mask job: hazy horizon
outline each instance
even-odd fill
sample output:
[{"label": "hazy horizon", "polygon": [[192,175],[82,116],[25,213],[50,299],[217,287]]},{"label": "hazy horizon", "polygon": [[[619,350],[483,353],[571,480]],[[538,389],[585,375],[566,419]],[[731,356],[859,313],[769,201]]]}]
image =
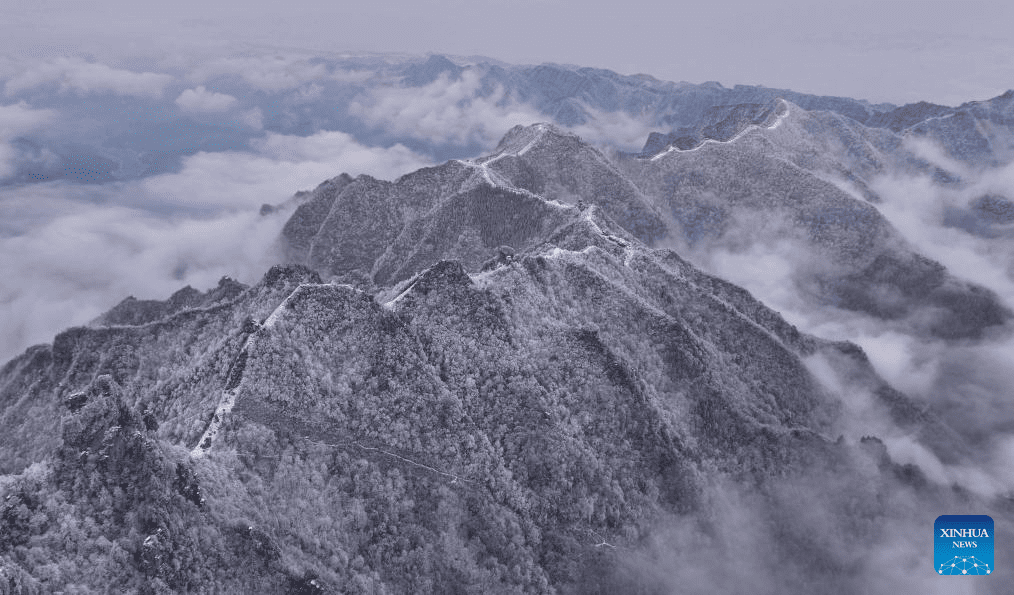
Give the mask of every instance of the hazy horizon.
[{"label": "hazy horizon", "polygon": [[997,1],[961,2],[950,0],[927,2],[850,0],[830,4],[801,1],[755,2],[735,0],[707,3],[625,3],[621,9],[610,3],[572,3],[559,0],[525,0],[511,4],[386,0],[348,9],[299,0],[280,6],[266,2],[231,3],[183,2],[142,6],[122,0],[103,0],[86,3],[50,0],[41,2],[15,2],[0,17],[0,29],[6,30],[0,54],[40,58],[68,53],[93,55],[100,61],[123,63],[142,60],[171,62],[195,56],[223,54],[245,44],[330,52],[357,51],[480,55],[515,63],[568,63],[611,69],[623,74],[649,74],[663,80],[756,85],[900,104],[923,100],[948,105],[997,96],[1014,85],[1014,37],[1006,24],[1014,20],[1014,6]]}]

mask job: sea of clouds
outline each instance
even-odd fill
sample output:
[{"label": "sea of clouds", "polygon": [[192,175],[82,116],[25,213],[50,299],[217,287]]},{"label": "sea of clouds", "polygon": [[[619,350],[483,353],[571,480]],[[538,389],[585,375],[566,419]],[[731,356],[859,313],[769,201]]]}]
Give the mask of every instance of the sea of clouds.
[{"label": "sea of clouds", "polygon": [[[459,77],[440,76],[421,88],[398,84],[406,57],[323,56],[308,51],[246,48],[223,53],[168,54],[159,60],[103,58],[71,52],[0,56],[0,328],[0,360],[5,360],[73,325],[84,324],[128,296],[161,300],[186,284],[204,290],[226,275],[247,283],[255,282],[277,258],[274,241],[291,209],[260,216],[262,204],[282,205],[294,195],[342,172],[389,179],[448,158],[468,158],[491,151],[510,127],[551,120],[532,106],[512,98],[502,87],[483,91],[477,70],[466,70]],[[585,105],[589,119],[572,130],[607,150],[637,150],[651,129],[647,121],[621,112],[601,112]]]},{"label": "sea of clouds", "polygon": [[[802,330],[826,339],[853,341],[863,348],[877,372],[894,387],[906,393],[961,434],[975,452],[976,459],[957,465],[944,463],[904,431],[889,424],[868,394],[848,386],[835,385],[834,375],[822,374],[820,362],[809,362],[815,374],[840,395],[858,419],[851,440],[858,440],[864,432],[881,436],[896,462],[917,464],[939,485],[959,484],[985,497],[1008,496],[1014,492],[1014,363],[1014,335],[1009,328],[996,328],[981,339],[947,340],[930,337],[904,321],[886,321],[826,304],[815,305],[796,290],[795,272],[812,266],[811,257],[789,241],[772,243],[754,243],[744,250],[720,249],[696,252],[694,260],[709,270],[746,288]],[[967,209],[970,202],[984,195],[1014,197],[1014,164],[997,167],[973,167],[946,157],[940,148],[926,143],[908,140],[910,150],[962,179],[961,185],[941,184],[928,175],[885,174],[873,180],[872,188],[882,200],[876,207],[917,252],[944,264],[951,273],[995,292],[1007,307],[1014,305],[1014,237],[1006,233],[988,237],[948,223],[947,210]]]}]

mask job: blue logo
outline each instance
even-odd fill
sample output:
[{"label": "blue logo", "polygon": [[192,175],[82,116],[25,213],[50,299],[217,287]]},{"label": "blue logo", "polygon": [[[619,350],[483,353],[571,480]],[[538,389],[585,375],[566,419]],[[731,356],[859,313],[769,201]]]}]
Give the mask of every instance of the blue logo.
[{"label": "blue logo", "polygon": [[984,515],[942,515],[937,518],[934,524],[934,565],[937,573],[943,575],[990,575],[994,569],[994,522],[991,517]]}]

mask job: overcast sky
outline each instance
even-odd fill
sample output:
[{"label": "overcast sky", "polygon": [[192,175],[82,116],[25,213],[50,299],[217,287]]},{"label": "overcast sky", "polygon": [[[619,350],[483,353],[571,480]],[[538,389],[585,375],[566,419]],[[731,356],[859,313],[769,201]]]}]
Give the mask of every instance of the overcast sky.
[{"label": "overcast sky", "polygon": [[897,103],[925,100],[948,104],[993,97],[1014,86],[1014,9],[1008,1],[860,0],[767,2],[753,0],[676,2],[629,0],[610,2],[576,2],[568,0],[377,0],[352,3],[326,3],[315,0],[289,0],[285,2],[184,0],[144,4],[129,0],[7,0],[0,18],[0,53],[37,56],[86,51],[100,60],[175,59],[200,53],[213,54],[238,43],[267,44],[325,51],[436,52],[458,55],[482,55],[517,63],[557,62],[609,68],[625,74],[648,73],[662,79],[699,83],[714,79],[724,84],[757,84],[819,94],[834,94]]}]

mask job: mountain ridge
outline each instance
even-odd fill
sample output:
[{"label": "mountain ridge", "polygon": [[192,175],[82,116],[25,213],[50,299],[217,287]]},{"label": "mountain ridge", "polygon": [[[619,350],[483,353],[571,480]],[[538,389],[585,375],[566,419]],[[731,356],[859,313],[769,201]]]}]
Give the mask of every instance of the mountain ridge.
[{"label": "mountain ridge", "polygon": [[[138,575],[173,588],[186,588],[222,555],[240,556],[264,585],[314,581],[330,590],[353,590],[353,578],[400,589],[427,584],[515,585],[523,590],[544,590],[548,585],[590,587],[580,576],[591,566],[570,567],[559,557],[597,550],[583,543],[588,530],[616,543],[630,543],[643,515],[694,514],[705,487],[700,475],[715,464],[735,476],[761,478],[811,466],[811,457],[834,457],[835,443],[823,428],[838,415],[834,403],[799,361],[799,352],[855,353],[803,336],[740,289],[702,274],[673,253],[651,251],[616,226],[590,205],[550,242],[530,247],[491,271],[468,274],[460,263],[443,260],[425,268],[389,306],[352,286],[324,283],[309,268],[277,267],[231,302],[220,304],[214,335],[190,334],[212,322],[209,309],[183,310],[142,325],[83,328],[62,334],[52,348],[53,407],[72,400],[77,412],[63,413],[64,436],[35,441],[42,451],[62,443],[69,457],[41,480],[62,483],[90,468],[75,457],[84,443],[69,433],[81,419],[99,452],[117,453],[122,475],[157,466],[153,477],[183,477],[167,495],[172,518],[190,518],[208,527],[209,545],[198,545],[187,531],[125,518],[137,538],[106,527],[102,533],[139,556]],[[482,515],[460,511],[471,525],[487,518],[518,518],[521,550],[500,550],[495,535],[471,539],[496,559],[530,568],[534,575],[512,573],[507,566],[486,580],[464,561],[457,574],[435,569],[420,574],[389,554],[421,548],[379,541],[374,574],[296,561],[285,531],[249,524],[276,563],[261,564],[256,551],[229,549],[236,521],[229,521],[220,473],[241,473],[239,452],[264,448],[263,432],[290,443],[285,452],[345,452],[332,475],[365,466],[404,485],[413,500],[446,507],[465,497]],[[180,380],[165,379],[147,390],[137,381],[156,360],[123,369],[83,357],[103,341],[155,330],[220,345],[179,370]],[[204,424],[182,425],[169,414],[213,385],[236,389],[236,401],[213,440],[203,443]],[[446,543],[447,534],[405,510],[398,531],[422,531],[432,543]],[[599,458],[642,462],[607,473],[624,488],[620,499],[601,478]],[[190,366],[209,360],[220,370],[184,392]],[[257,465],[226,483],[231,499],[254,488],[235,478],[251,472],[271,481]],[[581,492],[593,504],[587,522],[573,516]],[[203,456],[189,459],[168,445],[200,444]],[[794,380],[771,377],[785,392],[770,392],[761,380],[776,369]],[[155,459],[140,459],[134,439],[157,446]],[[754,344],[755,361],[719,355],[740,352],[745,340]],[[592,385],[569,372],[576,365],[602,381]],[[208,554],[205,562],[179,556],[182,546]],[[32,377],[40,364],[21,360],[19,377]],[[594,562],[619,572],[622,563],[609,555]],[[207,421],[218,403],[203,397],[200,409]],[[608,572],[603,578],[630,586],[638,581]],[[643,355],[657,350],[658,369],[645,366]],[[86,507],[72,487],[56,493]],[[321,519],[339,511],[314,503]],[[566,368],[553,363],[564,352],[572,359]],[[345,502],[344,488],[337,488],[328,498]],[[630,342],[629,328],[644,329],[640,338]],[[35,536],[59,551],[45,532]],[[567,467],[578,478],[562,483]],[[205,318],[198,327],[182,323]],[[726,297],[707,298],[716,289]]]},{"label": "mountain ridge", "polygon": [[[205,293],[186,287],[164,301],[125,300],[84,327],[74,327],[0,367],[0,585],[29,593],[84,587],[151,593],[206,591],[301,593],[446,592],[602,593],[743,590],[729,567],[757,568],[750,584],[775,592],[855,593],[881,585],[884,550],[916,568],[926,553],[908,553],[908,533],[921,534],[926,509],[1011,516],[1006,501],[939,480],[940,468],[975,464],[981,455],[932,408],[887,384],[858,345],[807,335],[744,288],[707,273],[673,247],[743,246],[780,233],[823,255],[845,307],[888,322],[937,308],[957,321],[933,340],[977,341],[977,333],[1003,329],[1011,316],[997,296],[950,275],[940,264],[916,253],[869,201],[824,179],[837,168],[857,170],[856,179],[907,159],[878,148],[894,137],[843,116],[782,102],[715,109],[699,132],[714,137],[692,149],[614,158],[550,123],[512,128],[490,154],[413,171],[392,181],[341,174],[302,194],[279,239],[286,260],[249,287],[227,279]],[[422,83],[454,69],[434,57],[411,73]],[[595,72],[553,81],[567,98]],[[926,468],[901,457],[914,450]]]}]

